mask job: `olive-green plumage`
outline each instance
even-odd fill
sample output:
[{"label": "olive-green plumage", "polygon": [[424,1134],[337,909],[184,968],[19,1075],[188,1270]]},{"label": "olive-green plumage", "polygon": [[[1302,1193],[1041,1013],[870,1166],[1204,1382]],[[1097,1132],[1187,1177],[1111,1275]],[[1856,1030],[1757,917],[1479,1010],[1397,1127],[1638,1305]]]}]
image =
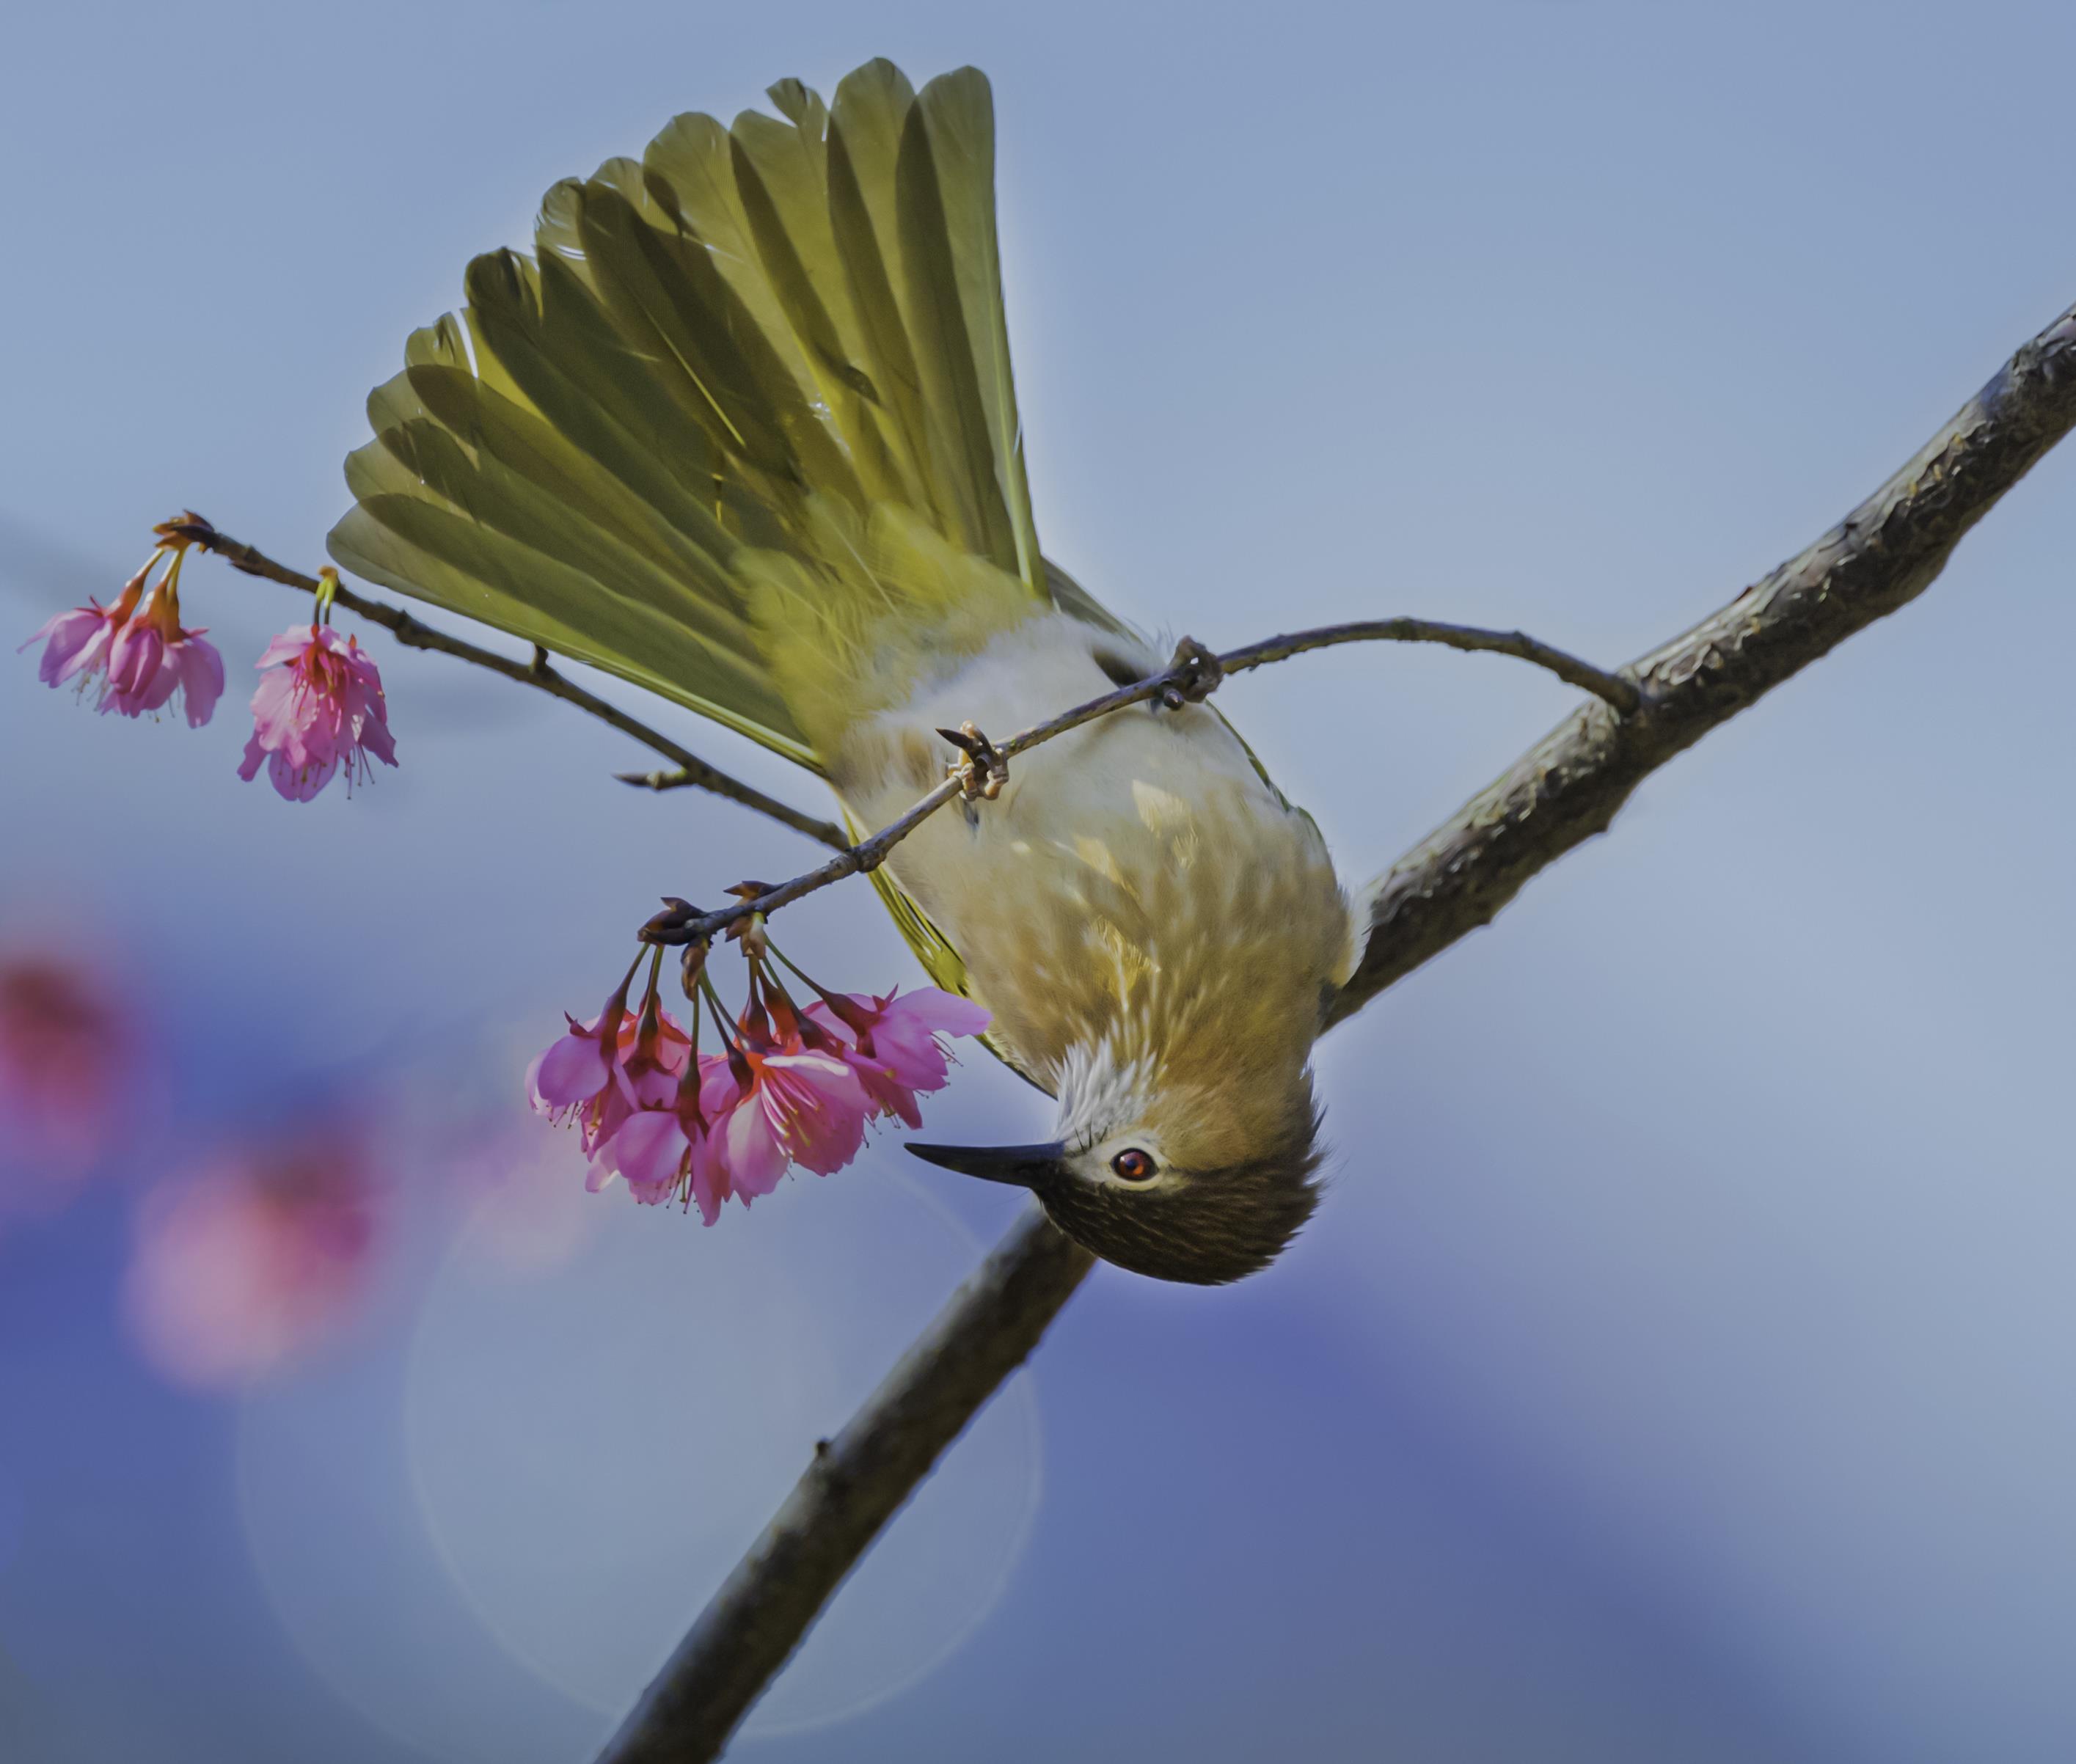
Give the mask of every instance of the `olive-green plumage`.
[{"label": "olive-green plumage", "polygon": [[[409,338],[405,371],[370,397],[374,439],[347,461],[355,505],[330,538],[342,567],[619,674],[741,732],[827,778],[857,824],[878,825],[943,774],[942,722],[1011,730],[1160,665],[1157,653],[1041,555],[1030,504],[1001,292],[993,199],[993,114],[986,79],[966,68],[916,91],[881,60],[848,75],[829,106],[795,81],[770,89],[778,116],[679,117],[647,148],[547,193],[532,256],[500,251],[468,266],[466,307]],[[1311,1208],[1315,1118],[1306,1066],[1324,995],[1353,961],[1349,915],[1315,828],[1275,791],[1221,717],[1190,706],[1114,715],[1021,760],[1002,799],[926,823],[874,879],[936,983],[969,993],[995,1013],[990,1045],[1062,1102],[1061,1140],[1047,1168],[1019,1166],[1065,1228],[1127,1265],[1180,1279],[1229,1279],[1269,1260]],[[1111,1168],[1128,1148],[1155,1172],[1126,1182]]]}]

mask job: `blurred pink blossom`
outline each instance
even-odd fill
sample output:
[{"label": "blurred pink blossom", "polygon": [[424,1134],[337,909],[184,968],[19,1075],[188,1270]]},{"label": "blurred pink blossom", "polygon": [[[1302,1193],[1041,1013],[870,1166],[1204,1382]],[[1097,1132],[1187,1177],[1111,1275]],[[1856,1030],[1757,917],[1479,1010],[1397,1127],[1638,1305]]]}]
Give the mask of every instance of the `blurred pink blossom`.
[{"label": "blurred pink blossom", "polygon": [[102,982],[82,967],[44,955],[0,954],[0,1135],[9,1162],[36,1181],[77,1176],[110,1145],[127,1115],[137,1038]]},{"label": "blurred pink blossom", "polygon": [[369,1291],[381,1232],[376,1187],[359,1149],[347,1136],[313,1134],[287,1143],[232,1154],[195,1178],[156,1191],[139,1209],[135,1245],[124,1286],[127,1314],[146,1356],[164,1373],[182,1382],[206,1386],[235,1385],[278,1369],[335,1334],[349,1322]]},{"label": "blurred pink blossom", "polygon": [[343,766],[348,791],[372,775],[368,755],[396,766],[395,746],[386,720],[386,700],[377,667],[352,637],[343,637],[328,625],[293,627],[272,640],[255,665],[264,674],[251,704],[255,724],[238,772],[250,781],[264,762],[275,788],[285,799],[305,802],[315,797]]}]

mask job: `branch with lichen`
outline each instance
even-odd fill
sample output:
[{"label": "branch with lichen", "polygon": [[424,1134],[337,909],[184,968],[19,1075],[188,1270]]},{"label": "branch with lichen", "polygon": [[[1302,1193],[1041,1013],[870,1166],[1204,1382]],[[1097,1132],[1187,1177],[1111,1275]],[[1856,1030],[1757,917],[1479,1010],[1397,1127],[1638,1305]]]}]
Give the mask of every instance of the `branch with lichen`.
[{"label": "branch with lichen", "polygon": [[[2076,424],[2076,308],[2028,342],[1902,468],[1834,529],[1707,619],[1609,678],[1628,683],[1639,696],[1626,707],[1600,692],[1373,884],[1365,953],[1330,1015],[1340,1022],[1398,979],[1491,919],[1531,877],[1605,828],[1641,779],[1849,637],[1905,605],[1936,579],[1960,538]],[[1090,1269],[1090,1260],[1034,1210],[1023,1218],[834,1441],[819,1450],[771,1525],[714,1597],[600,1757],[599,1764],[691,1764],[715,1757],[857,1561],[1003,1378],[1025,1360]]]}]

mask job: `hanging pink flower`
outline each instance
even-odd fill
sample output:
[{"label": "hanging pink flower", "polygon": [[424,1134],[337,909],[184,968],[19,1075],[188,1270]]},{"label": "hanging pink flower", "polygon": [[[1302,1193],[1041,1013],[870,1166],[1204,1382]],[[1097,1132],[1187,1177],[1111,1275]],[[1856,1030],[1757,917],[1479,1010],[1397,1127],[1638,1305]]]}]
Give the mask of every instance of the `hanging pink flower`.
[{"label": "hanging pink flower", "polygon": [[40,641],[46,645],[39,662],[39,681],[54,687],[76,673],[84,672],[90,680],[105,663],[110,630],[112,611],[90,600],[87,605],[56,614],[18,648],[18,654]]},{"label": "hanging pink flower", "polygon": [[354,640],[325,625],[293,628],[273,639],[256,664],[264,676],[251,703],[255,724],[238,772],[249,782],[264,762],[277,792],[291,801],[310,801],[343,766],[348,789],[372,775],[368,755],[394,767],[396,750],[386,720],[386,702],[378,669]]},{"label": "hanging pink flower", "polygon": [[175,571],[171,571],[143,608],[114,630],[106,655],[107,683],[99,708],[133,718],[164,708],[177,691],[182,695],[189,725],[199,728],[208,722],[226,684],[222,660],[214,646],[203,640],[202,628],[189,630],[179,625]]},{"label": "hanging pink flower", "polygon": [[[605,1012],[583,1023],[566,1015],[567,1031],[529,1064],[525,1081],[529,1098],[535,1112],[557,1120],[596,1097],[613,1077],[618,1065],[618,1019],[625,1015],[624,990]],[[609,1016],[614,1020],[610,1033],[601,1031]]]},{"label": "hanging pink flower", "polygon": [[103,674],[114,635],[129,619],[142,596],[146,580],[159,558],[158,553],[125,585],[116,602],[105,608],[91,598],[86,605],[56,614],[19,648],[18,653],[41,641],[46,646],[39,663],[39,680],[54,688],[77,674],[83,688]]},{"label": "hanging pink flower", "polygon": [[162,1371],[184,1382],[210,1386],[245,1382],[300,1355],[343,1326],[368,1291],[380,1242],[379,1215],[373,1180],[349,1135],[329,1134],[288,1145],[235,1154],[197,1179],[149,1196],[139,1214],[137,1243],[126,1280],[126,1308],[144,1352]]},{"label": "hanging pink flower", "polygon": [[631,969],[597,1016],[582,1024],[566,1014],[567,1032],[531,1062],[526,1077],[527,1091],[534,1111],[558,1122],[576,1119],[587,1156],[594,1156],[633,1107],[633,1096],[621,1062],[622,1031],[629,1019],[625,1003],[633,974]]},{"label": "hanging pink flower", "polygon": [[591,1161],[586,1186],[596,1193],[621,1172],[618,1135],[643,1110],[671,1110],[678,1105],[681,1080],[691,1053],[690,1038],[660,1003],[652,982],[639,1015],[625,1019],[617,1043],[617,1081],[600,1094],[583,1123],[582,1142]]},{"label": "hanging pink flower", "polygon": [[[20,648],[40,641],[46,645],[39,664],[39,679],[53,687],[77,677],[82,688],[100,680],[99,708],[133,717],[158,711],[180,693],[190,727],[208,723],[225,685],[222,661],[214,645],[203,640],[203,629],[186,629],[179,624],[178,579],[183,550],[160,548],[127,584],[115,603],[105,608],[94,601],[53,616]],[[161,559],[171,556],[165,574],[146,599],[149,577]]]},{"label": "hanging pink flower", "polygon": [[932,987],[903,994],[827,994],[804,1013],[834,1040],[837,1052],[849,1064],[878,1110],[898,1117],[912,1129],[922,1125],[916,1092],[940,1090],[948,1081],[949,1060],[942,1037],[979,1034],[991,1021],[989,1012],[969,1000]]},{"label": "hanging pink flower", "polygon": [[[638,959],[599,1016],[569,1031],[532,1063],[528,1085],[537,1111],[580,1120],[593,1192],[622,1178],[639,1203],[654,1205],[674,1198],[696,1204],[710,1226],[731,1195],[745,1204],[771,1192],[793,1164],[826,1177],[857,1156],[870,1120],[887,1113],[920,1125],[916,1092],[942,1087],[949,1067],[942,1037],[979,1032],[990,1020],[981,1007],[932,988],[903,996],[821,993],[821,1002],[802,1013],[773,970],[769,943],[754,927],[742,940],[749,962],[749,998],[726,1036],[725,1053],[704,1056],[658,1001],[659,954],[653,956],[640,1012],[625,1010]],[[721,1008],[696,965],[692,970],[722,1023]]]},{"label": "hanging pink flower", "polygon": [[[712,1123],[734,1106],[738,1093],[726,1058],[708,1056],[700,1058],[695,1081],[687,1073],[671,1106],[637,1110],[624,1123],[608,1148],[617,1168],[637,1202],[650,1206],[681,1196],[695,1202],[707,1226],[716,1222],[722,1203],[736,1190]],[[740,1197],[747,1206],[750,1197],[745,1193]]]},{"label": "hanging pink flower", "polygon": [[744,1067],[734,1074],[741,1094],[716,1128],[735,1192],[750,1197],[770,1193],[791,1162],[826,1177],[857,1156],[873,1106],[849,1065],[830,1052],[764,1051],[746,1047],[739,1056]]},{"label": "hanging pink flower", "polygon": [[663,1107],[672,1103],[691,1050],[691,1040],[684,1029],[652,994],[639,1015],[630,1013],[623,1019],[619,1040],[619,1056],[633,1102],[639,1107]]}]

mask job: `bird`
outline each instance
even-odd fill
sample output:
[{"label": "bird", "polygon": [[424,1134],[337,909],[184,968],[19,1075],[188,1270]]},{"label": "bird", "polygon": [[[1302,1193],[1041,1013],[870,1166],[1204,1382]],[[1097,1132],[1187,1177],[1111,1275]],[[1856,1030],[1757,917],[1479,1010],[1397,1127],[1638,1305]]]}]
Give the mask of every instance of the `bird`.
[{"label": "bird", "polygon": [[[678,116],[645,149],[547,191],[530,253],[498,249],[467,264],[462,309],[409,335],[403,371],[369,396],[372,436],[346,463],[353,504],[327,539],[339,567],[634,683],[747,737],[827,782],[854,835],[894,819],[957,761],[946,727],[1021,728],[1167,666],[1160,649],[1042,552],[1033,516],[1001,287],[991,87],[970,67],[914,85],[881,59],[846,74],[828,101],[796,79],[768,87],[772,111]],[[932,981],[990,1012],[987,1046],[1057,1103],[1053,1137],[1036,1144],[911,1147],[934,1165],[1031,1190],[1058,1228],[1102,1259],[1159,1280],[1222,1285],[1268,1266],[1315,1212],[1323,1152],[1310,1052],[1359,953],[1358,919],[1315,822],[1284,796],[1230,723],[1210,705],[1171,694],[1095,720],[1018,759],[999,794],[928,819],[872,874],[881,897]]]}]

